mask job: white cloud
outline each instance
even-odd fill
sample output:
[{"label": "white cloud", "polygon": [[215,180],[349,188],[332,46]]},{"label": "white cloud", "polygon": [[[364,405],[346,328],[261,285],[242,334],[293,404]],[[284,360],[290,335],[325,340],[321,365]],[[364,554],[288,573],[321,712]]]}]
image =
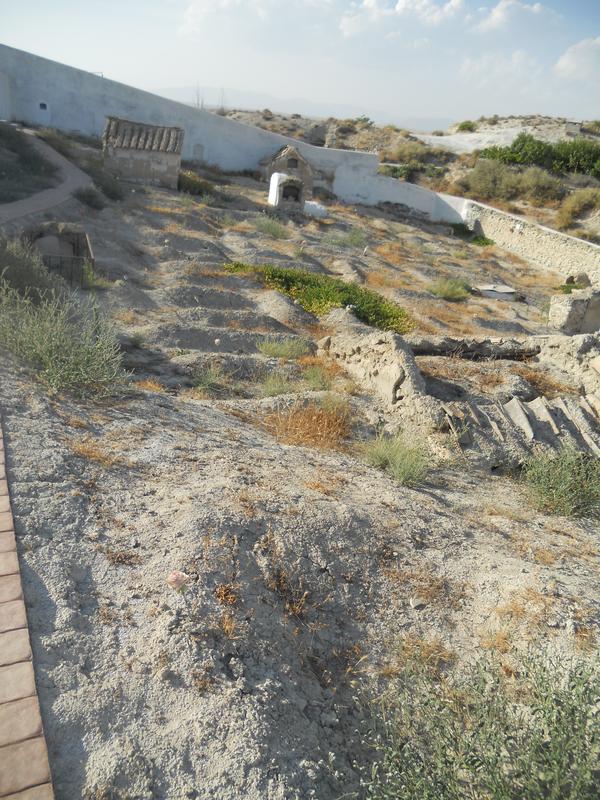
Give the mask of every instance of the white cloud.
[{"label": "white cloud", "polygon": [[543,71],[538,61],[524,51],[516,50],[511,54],[489,53],[477,58],[466,57],[461,64],[460,72],[462,77],[468,80],[471,86],[481,89],[492,87],[497,94],[503,91],[509,91],[524,95],[539,91],[543,75]]},{"label": "white cloud", "polygon": [[475,27],[475,31],[483,33],[498,30],[507,27],[520,17],[536,18],[540,19],[545,16],[554,18],[558,17],[557,13],[545,6],[540,2],[536,2],[532,4],[525,3],[520,0],[499,0],[496,6],[490,9],[485,9],[486,15]]},{"label": "white cloud", "polygon": [[395,8],[395,13],[399,15],[408,14],[413,14],[428,24],[437,24],[455,14],[463,8],[463,0],[448,0],[445,2],[439,3],[432,0],[397,0]]},{"label": "white cloud", "polygon": [[[372,24],[385,19],[398,21],[400,17],[412,15],[425,24],[435,25],[454,15],[463,8],[463,0],[447,0],[440,2],[433,0],[397,0],[391,3],[385,0],[362,0],[359,4],[355,5],[352,11],[343,15],[340,22],[340,29],[344,36],[351,36],[364,31]],[[394,35],[391,31],[387,36]]]},{"label": "white cloud", "polygon": [[595,78],[600,80],[600,36],[598,37],[585,39],[578,43],[568,48],[555,65],[554,70],[560,77],[580,79],[591,79]]}]

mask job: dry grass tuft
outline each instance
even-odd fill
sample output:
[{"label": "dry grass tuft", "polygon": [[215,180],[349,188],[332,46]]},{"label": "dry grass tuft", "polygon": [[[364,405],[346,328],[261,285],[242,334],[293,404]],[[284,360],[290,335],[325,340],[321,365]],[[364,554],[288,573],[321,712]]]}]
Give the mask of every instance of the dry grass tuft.
[{"label": "dry grass tuft", "polygon": [[456,654],[444,644],[438,636],[428,639],[424,639],[411,634],[407,634],[399,639],[395,644],[394,653],[391,659],[379,669],[379,674],[385,678],[394,678],[403,673],[409,663],[418,664],[433,672],[437,672],[450,665],[456,660]]},{"label": "dry grass tuft", "polygon": [[375,247],[375,251],[382,259],[395,266],[403,265],[410,256],[410,250],[403,244],[399,242],[386,242]]},{"label": "dry grass tuft", "polygon": [[596,649],[597,637],[596,631],[592,627],[585,625],[579,625],[575,631],[575,645],[578,650],[585,652],[592,652]]},{"label": "dry grass tuft", "polygon": [[225,611],[221,614],[219,621],[219,627],[228,639],[233,640],[239,638],[238,625],[232,613]]},{"label": "dry grass tuft", "polygon": [[510,633],[507,629],[499,629],[499,630],[488,633],[481,640],[481,644],[482,648],[493,651],[497,653],[505,654],[509,652],[511,648]]},{"label": "dry grass tuft", "polygon": [[232,606],[236,605],[238,598],[233,584],[227,583],[220,584],[215,588],[214,593],[217,600],[222,606]]},{"label": "dry grass tuft", "polygon": [[566,394],[579,394],[579,390],[572,385],[563,382],[556,379],[546,371],[537,370],[525,365],[516,365],[512,367],[512,372],[527,381],[542,395],[551,398]]},{"label": "dry grass tuft", "polygon": [[163,393],[166,391],[166,387],[157,380],[150,378],[137,381],[135,385],[138,389],[158,393]]},{"label": "dry grass tuft", "polygon": [[445,577],[437,574],[425,566],[421,566],[410,569],[403,569],[393,568],[384,570],[384,574],[394,583],[404,588],[411,594],[417,596],[429,604],[437,604],[445,607],[458,608],[462,599],[466,596],[466,584],[452,581]]},{"label": "dry grass tuft", "polygon": [[98,463],[105,467],[110,467],[125,464],[124,460],[114,453],[109,451],[98,441],[89,436],[85,436],[78,439],[72,439],[67,442],[69,449],[77,456],[86,460]]},{"label": "dry grass tuft", "polygon": [[114,566],[134,566],[141,563],[141,558],[140,554],[133,550],[129,550],[125,549],[121,550],[113,550],[108,547],[99,548],[99,551],[103,552],[110,564]]},{"label": "dry grass tuft", "polygon": [[265,420],[265,425],[273,434],[277,440],[287,444],[325,449],[341,449],[350,435],[352,427],[352,419],[350,407],[346,401],[330,398],[321,403],[311,402],[305,405],[297,404],[287,409],[268,414]]}]

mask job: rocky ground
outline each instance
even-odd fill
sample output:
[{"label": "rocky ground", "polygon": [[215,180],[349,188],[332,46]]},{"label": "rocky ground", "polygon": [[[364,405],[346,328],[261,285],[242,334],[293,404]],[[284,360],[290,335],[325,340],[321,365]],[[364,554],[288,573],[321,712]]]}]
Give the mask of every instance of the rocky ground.
[{"label": "rocky ground", "polygon": [[[164,799],[330,800],[360,795],[360,773],[372,756],[363,739],[363,723],[371,713],[364,698],[384,684],[408,649],[458,666],[484,652],[496,652],[510,670],[530,645],[565,656],[594,646],[599,614],[597,528],[593,525],[535,513],[520,483],[473,467],[449,434],[424,485],[409,490],[365,461],[360,445],[376,432],[378,400],[338,368],[330,371],[329,391],[349,408],[348,436],[335,450],[308,436],[295,441],[277,423],[286,409],[325,395],[307,383],[301,362],[270,357],[264,345],[276,341],[308,341],[311,352],[333,323],[307,314],[280,294],[221,268],[229,260],[295,266],[359,282],[401,303],[414,317],[417,334],[525,335],[546,333],[544,307],[560,279],[495,249],[466,243],[449,230],[381,211],[332,205],[325,221],[287,222],[283,239],[264,228],[266,187],[248,178],[229,178],[206,205],[166,190],[128,187],[126,200],[93,212],[74,202],[55,218],[85,224],[107,284],[93,293],[120,330],[132,385],[104,402],[48,396],[28,372],[2,356],[0,390],[10,480],[40,698],[58,800]],[[509,282],[524,296],[515,302],[472,295],[460,304],[435,298],[426,287],[447,277],[463,277],[471,283]],[[455,360],[450,356],[421,364],[432,378],[452,383]],[[192,577],[184,595],[170,589],[165,578],[175,568]],[[269,397],[268,378],[286,373],[291,390]],[[513,378],[502,374],[488,384],[494,389]],[[547,374],[534,360],[528,369]],[[323,355],[311,362],[328,367]]]}]

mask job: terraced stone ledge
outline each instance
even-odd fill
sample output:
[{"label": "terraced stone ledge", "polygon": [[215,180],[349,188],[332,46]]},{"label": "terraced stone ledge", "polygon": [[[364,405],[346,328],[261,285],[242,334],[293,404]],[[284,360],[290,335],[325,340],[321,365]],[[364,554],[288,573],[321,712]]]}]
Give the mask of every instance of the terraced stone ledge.
[{"label": "terraced stone ledge", "polygon": [[50,800],[54,797],[47,751],[35,682],[26,612],[23,595],[12,513],[9,495],[1,420],[0,421],[0,799],[5,800]]}]

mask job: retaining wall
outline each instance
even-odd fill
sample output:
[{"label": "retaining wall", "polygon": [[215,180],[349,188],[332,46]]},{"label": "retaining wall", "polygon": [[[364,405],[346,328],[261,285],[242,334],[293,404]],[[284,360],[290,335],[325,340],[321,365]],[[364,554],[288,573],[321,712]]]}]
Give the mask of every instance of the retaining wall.
[{"label": "retaining wall", "polygon": [[483,204],[467,201],[463,213],[464,222],[470,227],[475,226],[485,235],[501,247],[543,267],[562,273],[600,269],[600,246],[576,238],[528,221]]}]

